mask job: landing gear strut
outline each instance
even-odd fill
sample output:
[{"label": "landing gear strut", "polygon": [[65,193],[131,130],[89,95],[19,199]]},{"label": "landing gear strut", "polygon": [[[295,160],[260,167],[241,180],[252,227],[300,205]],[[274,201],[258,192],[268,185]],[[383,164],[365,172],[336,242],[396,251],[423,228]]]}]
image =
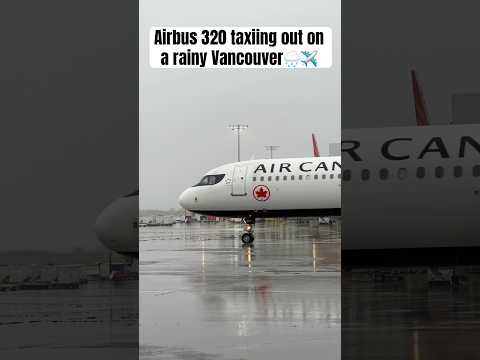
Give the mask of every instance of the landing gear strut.
[{"label": "landing gear strut", "polygon": [[247,245],[252,244],[254,240],[253,229],[254,229],[255,221],[255,217],[249,215],[241,220],[244,224],[244,232],[241,237],[242,242]]}]

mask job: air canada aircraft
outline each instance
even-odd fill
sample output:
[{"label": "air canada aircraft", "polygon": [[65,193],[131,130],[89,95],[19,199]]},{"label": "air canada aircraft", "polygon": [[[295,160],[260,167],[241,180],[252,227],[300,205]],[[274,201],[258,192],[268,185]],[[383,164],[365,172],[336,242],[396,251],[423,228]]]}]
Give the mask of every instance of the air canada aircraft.
[{"label": "air canada aircraft", "polygon": [[[209,171],[198,184],[184,191],[178,200],[184,208],[197,213],[231,217],[242,217],[246,225],[253,225],[258,217],[312,216],[343,215],[342,250],[380,249],[449,248],[464,248],[480,247],[480,144],[480,125],[466,125],[422,126],[360,129],[343,130],[342,135],[342,165],[339,157],[257,160],[228,164]],[[242,241],[248,243],[253,241],[251,226],[242,234]]]},{"label": "air canada aircraft", "polygon": [[253,160],[234,163],[221,166],[210,171],[195,185],[186,190],[180,195],[179,202],[183,208],[197,213],[225,217],[241,217],[246,225],[242,239],[243,243],[250,243],[254,241],[253,228],[256,218],[273,217],[304,216],[324,216],[341,215],[341,168],[340,157],[314,157],[312,158],[302,158]]}]

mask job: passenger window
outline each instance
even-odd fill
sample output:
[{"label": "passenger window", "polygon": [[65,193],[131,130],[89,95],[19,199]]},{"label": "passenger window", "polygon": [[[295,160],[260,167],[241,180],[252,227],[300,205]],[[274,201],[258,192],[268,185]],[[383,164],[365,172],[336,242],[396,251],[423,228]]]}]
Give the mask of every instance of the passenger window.
[{"label": "passenger window", "polygon": [[455,166],[454,169],[454,177],[458,178],[461,177],[462,177],[463,173],[463,168],[460,166]]},{"label": "passenger window", "polygon": [[440,178],[442,178],[444,175],[444,168],[440,166],[439,166],[435,168],[435,177]]},{"label": "passenger window", "polygon": [[338,179],[341,179],[341,173],[338,173],[337,176]]},{"label": "passenger window", "polygon": [[389,172],[388,169],[384,168],[382,168],[381,170],[380,168],[379,174],[379,178],[382,180],[387,180],[389,176]]},{"label": "passenger window", "polygon": [[283,177],[284,182],[285,180],[286,182],[288,178],[285,174]]},{"label": "passenger window", "polygon": [[473,170],[472,173],[474,177],[479,177],[480,175],[480,165],[475,165],[472,170]]},{"label": "passenger window", "polygon": [[302,180],[303,178],[302,174],[301,176],[300,174],[298,177],[298,180]]},{"label": "passenger window", "polygon": [[271,176],[268,176],[268,180],[269,182],[273,179],[272,178]]},{"label": "passenger window", "polygon": [[422,179],[425,177],[426,173],[425,168],[423,167],[418,167],[416,171],[416,176],[417,178]]},{"label": "passenger window", "polygon": [[330,174],[330,179],[333,179],[334,178],[334,174],[332,174],[334,173]]},{"label": "passenger window", "polygon": [[318,180],[318,174],[315,174],[314,176],[314,180]]},{"label": "passenger window", "polygon": [[260,182],[261,180],[263,182],[265,178],[263,177],[265,176],[261,176],[260,178]]},{"label": "passenger window", "polygon": [[256,182],[256,179],[258,178],[254,177],[253,177],[252,181],[255,182]]},{"label": "passenger window", "polygon": [[275,180],[278,181],[280,180],[280,176],[276,176]]},{"label": "passenger window", "polygon": [[350,181],[351,179],[351,171],[349,170],[344,170],[342,174],[342,180],[345,181]]},{"label": "passenger window", "polygon": [[370,171],[367,169],[363,169],[361,172],[361,178],[364,182],[365,181],[369,180],[370,176]]},{"label": "passenger window", "polygon": [[291,179],[292,181],[295,180],[295,176],[293,175],[291,175]]},{"label": "passenger window", "polygon": [[406,168],[399,168],[397,171],[397,178],[401,180],[403,180],[407,179],[408,175],[408,172]]},{"label": "passenger window", "polygon": [[310,175],[306,175],[305,179],[308,180],[310,180],[311,176]]},{"label": "passenger window", "polygon": [[324,180],[326,179],[326,175],[324,173],[322,176],[323,181]]}]

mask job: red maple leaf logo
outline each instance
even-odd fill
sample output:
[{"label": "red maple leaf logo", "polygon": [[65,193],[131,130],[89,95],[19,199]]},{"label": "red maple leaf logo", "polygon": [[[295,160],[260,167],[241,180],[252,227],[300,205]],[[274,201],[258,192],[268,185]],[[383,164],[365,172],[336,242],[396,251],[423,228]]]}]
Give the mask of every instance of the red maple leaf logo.
[{"label": "red maple leaf logo", "polygon": [[268,187],[260,185],[254,188],[254,195],[255,199],[262,201],[264,201],[268,199],[270,195],[270,191],[269,191]]}]

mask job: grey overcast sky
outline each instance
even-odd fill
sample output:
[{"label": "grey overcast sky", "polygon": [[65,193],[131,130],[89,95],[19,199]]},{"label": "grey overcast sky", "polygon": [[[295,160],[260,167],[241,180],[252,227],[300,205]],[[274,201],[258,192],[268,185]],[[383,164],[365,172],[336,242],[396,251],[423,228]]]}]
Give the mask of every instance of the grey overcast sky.
[{"label": "grey overcast sky", "polygon": [[[159,209],[178,208],[177,197],[184,189],[199,180],[202,175],[210,169],[236,160],[236,138],[227,125],[234,123],[248,124],[249,128],[242,135],[242,159],[263,158],[267,156],[265,145],[276,145],[281,147],[275,152],[275,157],[299,157],[312,155],[311,133],[315,133],[322,153],[327,155],[329,143],[339,142],[341,130],[340,115],[341,78],[340,63],[340,0],[309,0],[295,3],[275,0],[231,2],[219,0],[198,2],[194,1],[168,2],[153,0],[141,0],[140,5],[140,47],[139,51],[140,69],[140,209]],[[211,69],[207,70],[151,69],[148,64],[148,34],[150,26],[331,26],[334,36],[333,68],[314,71],[263,70],[223,70]]]},{"label": "grey overcast sky", "polygon": [[479,93],[478,66],[480,59],[480,46],[478,40],[478,11],[473,10],[473,3],[466,0],[454,2],[438,2],[410,0],[395,1],[369,0],[344,3],[342,18],[344,32],[342,37],[343,47],[343,91],[342,128],[395,126],[411,126],[415,124],[415,116],[409,70],[416,69],[423,89],[431,124],[448,124],[452,119],[452,95],[462,93]]}]

